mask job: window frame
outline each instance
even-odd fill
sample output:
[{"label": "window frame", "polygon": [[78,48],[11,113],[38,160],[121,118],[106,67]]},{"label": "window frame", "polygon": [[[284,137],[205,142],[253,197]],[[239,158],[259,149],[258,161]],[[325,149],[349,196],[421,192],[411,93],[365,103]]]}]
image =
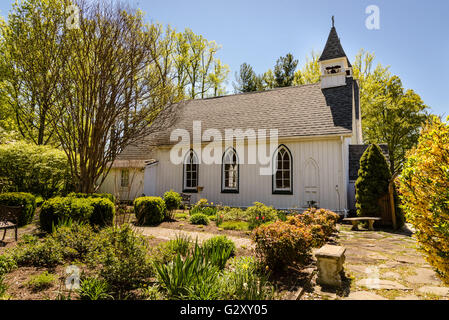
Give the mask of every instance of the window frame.
[{"label": "window frame", "polygon": [[[291,195],[293,194],[293,159],[292,154],[290,150],[286,145],[282,144],[281,143],[276,150],[273,155],[273,163],[272,186],[272,194]],[[278,155],[281,150],[285,150],[289,158],[289,177],[290,187],[288,188],[277,188],[276,183],[276,175],[278,171],[277,168],[277,159]]]},{"label": "window frame", "polygon": [[[199,178],[199,167],[198,158],[194,150],[190,149],[186,154],[184,158],[183,165],[183,169],[182,188],[183,192],[190,193],[196,193],[198,192]],[[187,166],[188,164],[197,166],[196,167],[196,186],[194,187],[187,187],[187,179],[186,181],[187,175]],[[195,160],[191,161],[192,158],[196,159],[196,163]],[[189,163],[187,163],[187,159],[189,159]]]},{"label": "window frame", "polygon": [[[238,154],[234,148],[230,147],[224,152],[222,157],[221,174],[221,193],[239,193],[240,173],[240,167]],[[225,186],[225,173],[226,167],[225,159],[231,152],[233,156],[234,154],[236,159],[235,165],[237,166],[236,173],[237,176],[236,187],[229,187]]]},{"label": "window frame", "polygon": [[[128,168],[124,168],[120,170],[120,188],[129,188],[130,184],[129,181],[130,173]],[[124,180],[124,173],[125,171],[127,175],[126,178],[127,184],[125,185],[123,184]]]}]

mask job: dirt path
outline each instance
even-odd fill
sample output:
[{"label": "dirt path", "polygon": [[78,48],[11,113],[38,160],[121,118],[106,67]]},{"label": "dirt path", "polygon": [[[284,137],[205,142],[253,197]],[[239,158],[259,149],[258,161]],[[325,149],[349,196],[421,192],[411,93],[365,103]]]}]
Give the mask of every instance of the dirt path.
[{"label": "dirt path", "polygon": [[[217,236],[216,234],[201,232],[178,230],[160,227],[140,227],[134,226],[133,228],[138,232],[146,236],[152,236],[159,239],[164,240],[171,240],[175,239],[177,235],[181,234],[190,237],[194,242],[196,238],[200,243],[210,238]],[[254,245],[251,240],[247,238],[243,238],[227,235],[225,236],[232,240],[238,248],[250,249],[254,247]]]}]

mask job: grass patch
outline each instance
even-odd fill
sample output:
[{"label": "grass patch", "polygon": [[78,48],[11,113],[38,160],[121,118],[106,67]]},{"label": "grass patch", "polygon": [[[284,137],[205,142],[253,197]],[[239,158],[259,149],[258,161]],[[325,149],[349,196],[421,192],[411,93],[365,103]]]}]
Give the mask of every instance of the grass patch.
[{"label": "grass patch", "polygon": [[249,223],[244,221],[225,221],[219,225],[219,227],[225,230],[234,230],[245,231],[249,230]]}]

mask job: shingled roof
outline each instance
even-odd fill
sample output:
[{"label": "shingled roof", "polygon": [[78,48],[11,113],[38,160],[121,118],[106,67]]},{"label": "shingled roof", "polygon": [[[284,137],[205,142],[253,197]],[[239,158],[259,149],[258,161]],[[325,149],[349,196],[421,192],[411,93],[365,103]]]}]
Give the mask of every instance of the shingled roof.
[{"label": "shingled roof", "polygon": [[[347,57],[341,44],[340,40],[336,31],[335,27],[332,27],[330,32],[324,49],[319,59],[319,61],[327,60],[344,57]],[[349,67],[351,65],[348,59],[347,59]]]},{"label": "shingled roof", "polygon": [[191,100],[178,104],[178,119],[175,124],[163,132],[151,135],[134,145],[129,147],[120,155],[119,159],[148,159],[150,150],[156,146],[177,144],[177,141],[170,142],[170,134],[175,129],[185,129],[192,135],[193,121],[200,121],[203,133],[206,129],[218,129],[224,137],[225,129],[254,129],[257,133],[258,129],[277,129],[280,138],[289,137],[334,135],[350,135],[352,131],[352,106],[353,78],[346,78],[346,86],[321,89],[320,83],[282,88],[259,92],[237,94],[214,98]]}]

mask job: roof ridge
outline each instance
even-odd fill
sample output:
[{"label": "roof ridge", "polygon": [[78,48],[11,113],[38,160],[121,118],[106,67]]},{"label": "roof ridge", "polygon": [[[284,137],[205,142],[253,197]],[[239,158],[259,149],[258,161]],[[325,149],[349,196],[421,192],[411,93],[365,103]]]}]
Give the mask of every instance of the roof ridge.
[{"label": "roof ridge", "polygon": [[305,84],[297,86],[293,86],[283,87],[273,88],[265,90],[259,91],[244,92],[236,93],[225,95],[213,97],[209,97],[198,99],[183,100],[184,102],[195,101],[200,101],[216,99],[224,98],[228,97],[245,95],[258,94],[284,90],[292,89],[296,89],[309,86],[316,86],[318,85],[322,82],[320,81],[316,83]]}]

